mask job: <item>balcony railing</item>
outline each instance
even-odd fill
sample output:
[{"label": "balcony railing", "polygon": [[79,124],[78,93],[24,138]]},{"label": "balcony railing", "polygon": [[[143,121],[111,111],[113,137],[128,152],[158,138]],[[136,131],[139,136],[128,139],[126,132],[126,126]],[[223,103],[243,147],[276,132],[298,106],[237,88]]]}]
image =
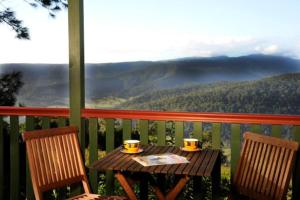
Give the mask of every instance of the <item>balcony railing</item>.
[{"label": "balcony railing", "polygon": [[[99,143],[99,138],[103,146],[104,150],[108,152],[113,150],[116,146],[118,142],[116,138],[117,131],[116,124],[120,126],[118,130],[121,130],[120,141],[134,137],[139,138],[143,144],[153,143],[159,145],[171,145],[180,146],[183,138],[190,134],[202,141],[204,132],[211,134],[211,147],[219,149],[223,148],[222,143],[222,134],[226,128],[225,134],[230,136],[230,148],[231,152],[230,169],[232,176],[235,172],[237,161],[239,157],[242,140],[242,133],[245,129],[260,133],[264,133],[267,129],[272,136],[279,137],[283,136],[282,132],[288,130],[291,139],[300,142],[300,116],[257,114],[208,113],[172,112],[139,111],[125,110],[114,110],[82,109],[82,117],[86,122],[86,136],[87,141],[83,141],[86,147],[89,163],[93,162],[98,159]],[[60,126],[68,125],[69,109],[59,108],[0,107],[0,199],[18,199],[28,197],[30,200],[33,195],[28,167],[24,163],[25,153],[22,141],[20,141],[20,134],[23,130],[33,130],[39,128],[45,129],[55,125]],[[298,160],[293,175],[292,191],[293,199],[299,199],[300,177],[300,160],[298,155]],[[92,170],[89,175],[91,185],[94,192],[98,192],[98,173]],[[111,193],[113,189],[113,178],[110,173],[106,173],[106,192]],[[105,133],[105,137],[100,137],[98,133],[101,132]],[[100,119],[102,120],[101,127],[104,130],[99,130],[99,126]],[[156,134],[153,140],[152,134]],[[27,168],[23,168],[24,164]]]}]

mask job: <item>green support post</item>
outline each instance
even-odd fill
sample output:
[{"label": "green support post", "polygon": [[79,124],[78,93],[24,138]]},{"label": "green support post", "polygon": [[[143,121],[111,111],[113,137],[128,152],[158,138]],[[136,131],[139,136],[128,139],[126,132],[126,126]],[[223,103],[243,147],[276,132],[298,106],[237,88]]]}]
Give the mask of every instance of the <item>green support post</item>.
[{"label": "green support post", "polygon": [[221,123],[213,123],[212,126],[212,148],[219,149],[221,149]]},{"label": "green support post", "polygon": [[202,137],[203,131],[202,126],[202,122],[194,122],[193,125],[193,137],[197,139],[202,142],[203,138]]},{"label": "green support post", "polygon": [[131,139],[132,125],[132,120],[126,119],[124,119],[122,124],[123,128],[123,140],[126,140]]},{"label": "green support post", "polygon": [[281,125],[272,125],[272,127],[271,136],[281,138]]},{"label": "green support post", "polygon": [[183,137],[184,133],[184,123],[182,122],[175,122],[175,146],[179,147],[182,146]]},{"label": "green support post", "polygon": [[148,144],[149,138],[148,139],[149,129],[149,121],[147,120],[140,120],[139,123],[140,135],[140,139],[142,144]]},{"label": "green support post", "polygon": [[20,199],[20,167],[19,140],[19,135],[20,137],[19,130],[19,120],[18,116],[11,116],[10,119],[10,171],[10,199],[12,200],[16,200]]},{"label": "green support post", "polygon": [[240,125],[241,124],[231,124],[231,179],[232,181],[235,174],[238,160],[240,156],[241,144],[241,143]]},{"label": "green support post", "polygon": [[[139,123],[140,138],[141,144],[148,144],[149,138],[148,139],[149,129],[149,121],[147,120],[140,120]],[[147,200],[148,198],[148,181],[146,176],[145,179],[142,180],[140,184],[140,195],[139,195],[141,200]]]},{"label": "green support post", "polygon": [[42,122],[42,129],[49,129],[50,127],[50,118],[48,117],[43,117],[41,118]]},{"label": "green support post", "polygon": [[261,125],[255,124],[254,124],[250,126],[250,131],[256,133],[261,134],[262,133],[262,129]]},{"label": "green support post", "polygon": [[62,127],[66,126],[66,118],[60,117],[58,119],[58,127]]},{"label": "green support post", "polygon": [[[96,118],[90,118],[89,121],[89,155],[90,153],[89,159],[89,163],[91,164],[97,160],[98,160],[98,119]],[[98,174],[96,170],[94,170],[90,169],[89,177],[93,193],[97,193],[98,191]]]},{"label": "green support post", "polygon": [[[203,187],[200,186],[204,185],[202,183],[202,177],[194,176],[192,180],[193,182],[193,195],[194,199],[200,199],[204,196],[200,194],[203,194]],[[202,122],[193,122],[193,137],[197,139],[202,142],[203,140],[203,133]]]},{"label": "green support post", "polygon": [[[31,177],[29,168],[29,164],[27,156],[27,153],[26,155],[26,198],[29,200],[33,200],[35,199],[33,190],[32,185]],[[35,126],[35,124],[34,117],[30,116],[27,116],[25,121],[26,127],[26,131],[30,131],[34,130]]]},{"label": "green support post", "polygon": [[[105,119],[106,123],[106,152],[108,153],[114,150],[114,119]],[[107,171],[106,174],[106,194],[109,195],[113,194],[114,186],[114,179],[113,172],[111,171]]]},{"label": "green support post", "polygon": [[[69,47],[69,84],[70,118],[70,125],[77,126],[79,130],[78,135],[82,151],[83,159],[85,159],[85,125],[84,121],[81,117],[81,111],[85,106],[85,91],[84,93],[85,86],[84,77],[85,79],[84,68],[84,13],[83,0],[68,0],[68,13]],[[71,189],[72,196],[81,192],[79,187]]]},{"label": "green support post", "polygon": [[81,146],[82,151],[84,152],[85,146],[85,137],[84,122],[81,118],[81,109],[85,108],[85,91],[84,93],[85,86],[84,77],[85,79],[84,68],[84,17],[83,0],[68,0],[68,14],[69,36],[69,74],[70,96],[70,125],[76,125],[79,129],[79,138]]},{"label": "green support post", "polygon": [[[299,200],[300,198],[300,190],[299,192],[300,184],[300,151],[297,152],[296,163],[294,169],[292,183],[292,200]],[[294,140],[300,143],[300,126],[294,126],[293,128],[293,132]]]}]

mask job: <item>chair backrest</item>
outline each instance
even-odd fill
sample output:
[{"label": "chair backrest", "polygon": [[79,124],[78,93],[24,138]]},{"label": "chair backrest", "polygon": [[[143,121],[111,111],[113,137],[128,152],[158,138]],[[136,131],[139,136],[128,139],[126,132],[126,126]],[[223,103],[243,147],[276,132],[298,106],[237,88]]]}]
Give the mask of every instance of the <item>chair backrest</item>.
[{"label": "chair backrest", "polygon": [[244,134],[244,143],[243,145],[240,159],[238,163],[237,172],[234,179],[233,184],[234,189],[240,194],[256,199],[285,199],[286,194],[297,152],[299,145],[297,142],[285,140],[278,138],[257,134],[248,132]]},{"label": "chair backrest", "polygon": [[23,138],[26,143],[26,147],[28,158],[32,182],[36,199],[42,199],[42,193],[45,191],[69,185],[82,182],[85,193],[90,193],[90,189],[86,175],[80,149],[77,133],[77,127],[63,127],[61,128],[55,128],[51,129],[30,131],[23,133]]}]

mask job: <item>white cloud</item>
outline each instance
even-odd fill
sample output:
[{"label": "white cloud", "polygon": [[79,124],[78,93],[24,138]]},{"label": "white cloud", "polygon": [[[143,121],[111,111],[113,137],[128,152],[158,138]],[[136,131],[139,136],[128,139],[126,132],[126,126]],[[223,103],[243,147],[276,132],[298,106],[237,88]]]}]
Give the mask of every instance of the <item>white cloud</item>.
[{"label": "white cloud", "polygon": [[275,44],[270,44],[272,45],[264,46],[265,47],[260,46],[257,46],[253,49],[256,51],[260,53],[267,54],[274,54],[279,52],[279,46]]}]

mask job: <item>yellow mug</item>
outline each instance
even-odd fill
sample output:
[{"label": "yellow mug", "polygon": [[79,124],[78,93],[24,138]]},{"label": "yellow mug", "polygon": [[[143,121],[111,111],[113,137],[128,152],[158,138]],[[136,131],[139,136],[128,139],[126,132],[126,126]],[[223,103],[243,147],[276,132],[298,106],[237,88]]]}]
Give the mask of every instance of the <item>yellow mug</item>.
[{"label": "yellow mug", "polygon": [[128,152],[133,153],[137,152],[139,150],[139,146],[140,142],[139,140],[124,140],[123,144],[123,148]]},{"label": "yellow mug", "polygon": [[184,147],[185,149],[194,150],[198,148],[199,146],[199,141],[198,139],[190,138],[184,138]]}]

